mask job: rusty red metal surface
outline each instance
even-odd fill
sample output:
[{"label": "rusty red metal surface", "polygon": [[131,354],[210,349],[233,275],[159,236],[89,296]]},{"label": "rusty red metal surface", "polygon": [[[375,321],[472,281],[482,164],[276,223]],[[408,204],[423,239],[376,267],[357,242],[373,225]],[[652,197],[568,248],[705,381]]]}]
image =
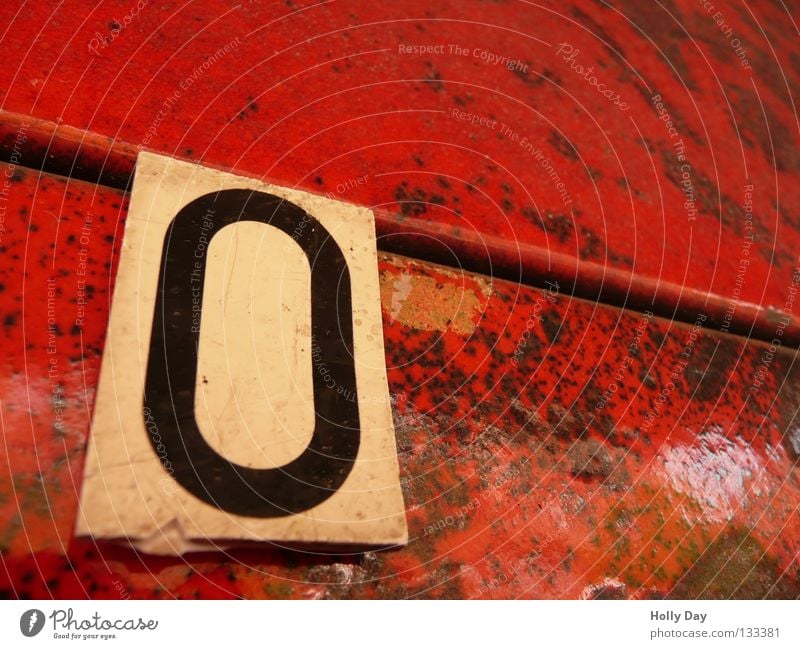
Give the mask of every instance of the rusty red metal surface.
[{"label": "rusty red metal surface", "polygon": [[[704,2],[625,3],[583,0],[559,3],[408,1],[384,4],[349,1],[311,3],[179,2],[23,3],[16,0],[0,6],[1,46],[8,62],[0,71],[3,149],[8,160],[21,128],[31,128],[29,167],[44,161],[65,175],[95,176],[123,186],[138,146],[375,206],[386,249],[542,285],[546,278],[587,297],[689,321],[701,309],[715,328],[771,340],[776,312],[783,309],[800,249],[798,123],[794,90],[800,76],[796,6],[781,3],[715,4]],[[789,313],[784,340],[800,342],[797,313]]]},{"label": "rusty red metal surface", "polygon": [[109,306],[114,261],[128,205],[124,192],[7,165],[0,168],[5,213],[0,274],[0,314],[3,319],[0,419],[4,442],[0,450],[0,590],[4,597],[114,598],[143,597],[326,597],[591,598],[800,597],[800,439],[798,371],[795,354],[774,345],[706,331],[701,313],[689,325],[575,299],[554,284],[537,289],[393,255],[382,254],[380,266],[387,366],[411,541],[405,549],[333,555],[268,548],[160,558],[72,537],[83,458]]}]

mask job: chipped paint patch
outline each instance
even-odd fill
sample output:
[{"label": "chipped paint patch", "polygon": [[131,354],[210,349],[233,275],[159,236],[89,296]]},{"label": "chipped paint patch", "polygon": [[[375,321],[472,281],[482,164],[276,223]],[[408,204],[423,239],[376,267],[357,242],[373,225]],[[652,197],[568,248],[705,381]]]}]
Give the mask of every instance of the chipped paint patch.
[{"label": "chipped paint patch", "polygon": [[460,335],[470,335],[478,325],[492,291],[492,284],[483,277],[463,274],[428,264],[423,266],[399,257],[385,255],[381,257],[394,264],[393,268],[383,270],[380,276],[380,287],[383,309],[391,319],[412,328],[425,331],[451,331]]},{"label": "chipped paint patch", "polygon": [[404,304],[410,293],[413,286],[411,276],[404,270],[399,277],[390,280],[392,284],[392,292],[390,304],[390,317],[392,322],[397,320]]}]

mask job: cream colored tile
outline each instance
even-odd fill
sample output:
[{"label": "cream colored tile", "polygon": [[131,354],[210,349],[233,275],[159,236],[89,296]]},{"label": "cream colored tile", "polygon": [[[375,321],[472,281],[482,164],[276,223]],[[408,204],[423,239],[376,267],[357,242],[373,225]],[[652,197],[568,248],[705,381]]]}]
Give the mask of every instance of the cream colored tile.
[{"label": "cream colored tile", "polygon": [[[93,421],[76,533],[101,538],[124,539],[148,552],[171,553],[256,541],[374,545],[405,544],[407,532],[385,369],[373,214],[369,210],[292,189],[279,187],[144,152],[139,157],[116,284]],[[314,246],[325,240],[323,227],[336,243],[321,245],[322,255],[341,250],[350,279],[351,309],[334,307],[347,297],[340,289],[341,270],[317,257],[310,259],[298,242]],[[323,457],[347,455],[323,445],[321,454],[309,449],[316,428],[327,431],[334,447],[346,438],[358,441],[351,463]],[[279,210],[283,230],[262,222],[266,193],[297,206]],[[162,288],[163,335],[154,327],[164,249],[168,238],[173,254]],[[195,199],[208,201],[195,220],[174,218]],[[201,198],[221,190],[254,190],[253,199],[223,195],[215,202]],[[347,320],[314,322],[313,309],[322,314],[347,314]],[[355,359],[340,352],[350,326]],[[169,370],[147,372],[152,359],[167,359]],[[339,421],[349,411],[357,412],[358,427]],[[231,206],[238,203],[248,210],[243,221]],[[328,287],[312,297],[312,285]],[[303,210],[314,219],[300,218]],[[314,352],[321,345],[331,350]]]}]

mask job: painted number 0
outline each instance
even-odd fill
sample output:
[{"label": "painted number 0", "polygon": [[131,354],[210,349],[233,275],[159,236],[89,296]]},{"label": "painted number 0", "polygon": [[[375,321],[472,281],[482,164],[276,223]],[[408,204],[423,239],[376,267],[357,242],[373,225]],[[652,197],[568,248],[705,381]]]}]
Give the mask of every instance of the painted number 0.
[{"label": "painted number 0", "polygon": [[[298,206],[273,195],[257,191],[233,189],[206,194],[183,207],[172,222],[166,234],[161,261],[144,396],[145,409],[160,432],[162,463],[171,465],[171,476],[185,489],[208,504],[237,515],[267,518],[285,516],[308,510],[335,494],[349,475],[357,455],[361,437],[353,350],[352,303],[350,273],[342,250],[321,223]],[[315,426],[311,441],[300,456],[279,468],[253,469],[233,463],[215,451],[204,438],[197,424],[194,410],[200,327],[193,327],[192,288],[197,296],[198,272],[201,302],[207,255],[195,256],[195,251],[208,244],[223,227],[243,221],[253,221],[272,226],[291,236],[304,252],[311,268],[311,296],[312,346],[330,370],[329,374],[313,373]]]}]

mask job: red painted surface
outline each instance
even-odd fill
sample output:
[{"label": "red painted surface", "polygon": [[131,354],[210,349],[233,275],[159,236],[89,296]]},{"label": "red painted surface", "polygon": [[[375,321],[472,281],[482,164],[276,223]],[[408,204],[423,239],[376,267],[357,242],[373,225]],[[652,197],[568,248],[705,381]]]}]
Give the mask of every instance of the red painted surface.
[{"label": "red painted surface", "polygon": [[[775,313],[784,307],[800,247],[800,162],[795,89],[800,76],[796,7],[767,2],[726,4],[709,13],[701,3],[686,0],[661,3],[547,2],[257,3],[253,2],[149,3],[134,15],[135,1],[106,2],[94,7],[76,0],[60,4],[5,2],[0,9],[0,24],[8,26],[0,40],[7,62],[0,71],[0,108],[31,119],[32,128],[49,133],[42,119],[68,128],[68,142],[54,141],[56,163],[69,169],[83,133],[91,140],[110,138],[118,153],[101,159],[112,175],[131,166],[131,147],[139,146],[376,206],[385,247],[420,257],[454,263],[537,282],[548,276],[586,297],[644,308],[655,302],[657,312],[691,321],[691,313],[704,308],[715,326],[772,340]],[[51,140],[38,138],[30,155],[31,167],[44,157]],[[13,116],[5,115],[5,155],[19,128]],[[785,339],[800,342],[797,313],[792,313]],[[400,45],[442,46],[423,55],[400,51]],[[482,52],[510,59],[513,69],[480,56]],[[97,165],[96,149],[76,166]],[[593,74],[609,97],[590,81]]]},{"label": "red painted surface", "polygon": [[404,549],[331,556],[271,549],[208,553],[178,558],[152,558],[129,550],[72,538],[83,457],[109,305],[109,278],[126,211],[126,197],[118,191],[3,166],[0,181],[9,179],[1,247],[11,262],[0,269],[3,352],[0,382],[3,445],[0,450],[0,588],[6,597],[666,597],[800,597],[800,440],[798,372],[794,355],[761,344],[579,300],[554,290],[544,291],[386,255],[380,265],[387,365],[411,540]]}]

